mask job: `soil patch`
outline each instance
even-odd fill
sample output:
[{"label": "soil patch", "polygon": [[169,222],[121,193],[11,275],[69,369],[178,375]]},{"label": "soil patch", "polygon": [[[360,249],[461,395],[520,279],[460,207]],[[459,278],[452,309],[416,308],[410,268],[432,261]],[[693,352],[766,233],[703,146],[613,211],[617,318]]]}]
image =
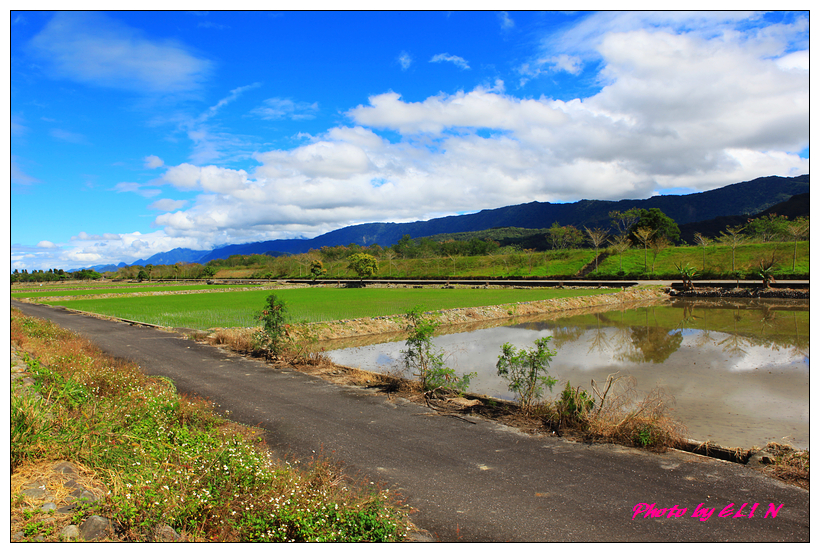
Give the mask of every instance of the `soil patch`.
[{"label": "soil patch", "polygon": [[798,289],[762,288],[702,288],[690,290],[679,290],[671,289],[668,296],[675,297],[687,297],[691,298],[708,297],[756,298],[797,299],[810,299],[809,290]]}]

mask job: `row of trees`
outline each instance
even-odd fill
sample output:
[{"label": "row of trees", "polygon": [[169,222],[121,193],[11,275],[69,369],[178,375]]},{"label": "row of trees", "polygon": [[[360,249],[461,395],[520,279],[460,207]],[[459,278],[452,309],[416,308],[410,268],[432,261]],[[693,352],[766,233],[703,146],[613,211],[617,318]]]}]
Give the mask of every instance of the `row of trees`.
[{"label": "row of trees", "polygon": [[67,280],[93,280],[101,278],[101,274],[95,271],[88,269],[72,272],[68,272],[62,269],[34,270],[30,273],[25,269],[21,271],[15,269],[11,274],[11,283],[36,282],[57,282]]}]

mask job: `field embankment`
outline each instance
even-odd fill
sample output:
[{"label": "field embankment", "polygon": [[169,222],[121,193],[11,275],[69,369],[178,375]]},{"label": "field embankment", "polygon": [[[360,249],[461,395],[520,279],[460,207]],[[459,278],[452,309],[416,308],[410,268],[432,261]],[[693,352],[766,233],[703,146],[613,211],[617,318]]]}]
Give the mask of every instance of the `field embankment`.
[{"label": "field embankment", "polygon": [[[471,325],[492,326],[497,325],[500,321],[556,313],[601,306],[614,306],[649,301],[664,301],[669,298],[664,291],[656,286],[618,291],[606,291],[593,295],[554,298],[543,300],[527,301],[498,305],[431,310],[428,315],[443,326],[462,327]],[[402,316],[369,317],[322,322],[306,325],[299,325],[296,329],[296,333],[308,333],[313,337],[321,341],[387,334],[401,334],[406,330],[406,318]]]}]

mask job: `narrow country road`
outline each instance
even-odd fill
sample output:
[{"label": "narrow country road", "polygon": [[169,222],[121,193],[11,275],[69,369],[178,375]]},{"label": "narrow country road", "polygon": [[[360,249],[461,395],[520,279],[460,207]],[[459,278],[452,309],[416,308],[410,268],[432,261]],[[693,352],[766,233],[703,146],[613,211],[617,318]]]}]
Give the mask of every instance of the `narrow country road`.
[{"label": "narrow country road", "polygon": [[[60,309],[12,301],[11,305],[30,315],[49,319],[63,327],[86,336],[108,354],[137,362],[145,373],[172,378],[180,392],[206,396],[233,420],[265,429],[269,446],[278,454],[306,458],[319,453],[343,463],[350,472],[400,492],[416,510],[412,520],[435,540],[512,542],[595,541],[705,542],[724,541],[784,542],[809,541],[809,492],[764,476],[747,467],[680,452],[656,454],[616,446],[579,444],[552,437],[530,437],[492,422],[475,419],[475,425],[453,417],[438,416],[422,406],[400,400],[392,401],[367,390],[337,386],[295,371],[275,369],[258,360],[247,359],[183,339],[179,334],[89,317]],[[641,503],[687,511],[679,517],[633,517],[634,507]],[[691,516],[697,507],[714,510],[711,515]],[[776,516],[765,516],[771,504],[779,510]],[[755,502],[759,504],[752,518],[747,516]]]}]

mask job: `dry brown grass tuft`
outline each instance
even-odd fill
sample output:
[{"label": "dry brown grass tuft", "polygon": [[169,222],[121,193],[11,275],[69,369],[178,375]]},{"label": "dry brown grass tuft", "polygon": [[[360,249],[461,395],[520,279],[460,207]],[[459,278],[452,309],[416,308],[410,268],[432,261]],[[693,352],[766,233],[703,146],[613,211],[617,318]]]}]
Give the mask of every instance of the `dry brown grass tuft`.
[{"label": "dry brown grass tuft", "polygon": [[78,487],[92,492],[98,498],[105,497],[107,489],[99,480],[98,476],[91,470],[76,461],[71,461],[75,472],[67,473],[57,469],[63,463],[50,459],[24,463],[17,467],[11,475],[10,484],[11,500],[10,521],[10,531],[12,535],[19,533],[26,534],[27,528],[36,527],[39,534],[49,534],[55,536],[60,527],[64,527],[74,515],[73,513],[60,513],[55,510],[47,511],[40,509],[44,501],[44,497],[32,498],[22,492],[34,488],[46,491],[48,500],[54,503],[57,508],[67,506],[75,501],[72,495]]},{"label": "dry brown grass tuft", "polygon": [[776,443],[768,443],[765,449],[773,452],[776,461],[765,470],[777,478],[798,486],[808,490],[809,488],[810,466],[810,458],[809,451],[803,451],[795,449],[790,446]]},{"label": "dry brown grass tuft", "polygon": [[609,377],[607,387],[608,393],[599,396],[598,406],[586,415],[584,433],[588,438],[661,451],[679,444],[687,433],[686,428],[668,415],[668,408],[675,400],[660,388],[653,389],[642,399],[638,400],[634,378]]},{"label": "dry brown grass tuft", "polygon": [[248,328],[230,328],[228,329],[218,329],[206,339],[212,345],[225,345],[232,350],[242,354],[254,351],[254,338],[255,330]]}]

